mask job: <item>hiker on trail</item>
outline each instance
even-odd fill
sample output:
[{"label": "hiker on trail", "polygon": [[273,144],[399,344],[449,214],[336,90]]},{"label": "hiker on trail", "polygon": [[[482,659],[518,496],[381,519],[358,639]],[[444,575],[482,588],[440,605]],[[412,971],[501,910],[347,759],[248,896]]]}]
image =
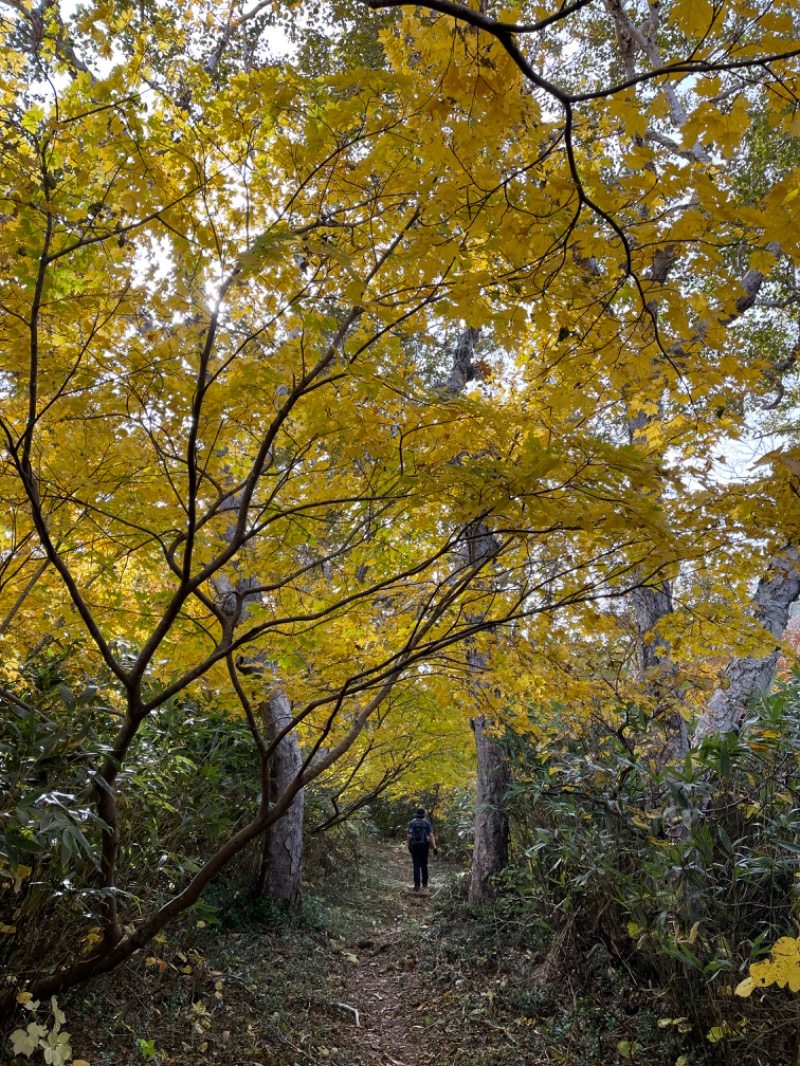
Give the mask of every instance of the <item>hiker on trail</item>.
[{"label": "hiker on trail", "polygon": [[414,891],[419,892],[421,886],[424,890],[428,884],[428,857],[430,845],[434,850],[434,855],[438,855],[438,849],[432,825],[426,816],[425,808],[418,808],[414,817],[407,827],[407,843],[413,861],[414,883]]}]

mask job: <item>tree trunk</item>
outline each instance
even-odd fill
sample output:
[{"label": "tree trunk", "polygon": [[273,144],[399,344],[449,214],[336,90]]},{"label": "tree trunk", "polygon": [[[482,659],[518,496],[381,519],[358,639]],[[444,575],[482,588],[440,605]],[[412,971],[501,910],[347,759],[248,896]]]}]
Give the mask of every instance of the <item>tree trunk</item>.
[{"label": "tree trunk", "polygon": [[[698,722],[693,739],[693,746],[697,747],[708,736],[739,731],[747,705],[752,698],[768,691],[774,679],[781,648],[775,647],[771,653],[762,657],[750,656],[733,660],[724,671],[722,684],[715,690]],[[760,580],[753,601],[755,618],[777,641],[781,639],[787,624],[791,607],[800,595],[800,556],[796,547],[790,546],[771,562],[769,574]]]},{"label": "tree trunk", "polygon": [[655,702],[656,709],[652,719],[662,734],[654,740],[654,758],[659,769],[663,769],[668,763],[683,759],[689,748],[686,724],[676,704],[677,696],[671,683],[678,668],[671,657],[671,649],[666,642],[652,636],[659,621],[673,611],[671,582],[665,581],[656,586],[643,586],[632,590],[631,596],[637,628],[641,674]]},{"label": "tree trunk", "polygon": [[475,835],[469,893],[469,901],[474,904],[491,897],[493,893],[491,878],[507,866],[509,857],[509,822],[505,801],[510,784],[510,776],[507,753],[503,744],[487,730],[489,724],[484,716],[478,716],[473,723],[477,757],[477,775]]},{"label": "tree trunk", "polygon": [[[255,889],[258,898],[269,896],[277,903],[287,905],[293,911],[299,910],[302,894],[304,791],[300,789],[285,814],[265,831],[261,863]],[[269,806],[273,805],[291,783],[301,776],[303,761],[296,732],[292,729],[280,741],[271,758],[269,789]],[[223,574],[215,582],[217,600],[238,625],[248,617],[250,605],[258,600],[248,591],[257,585],[253,576],[238,579],[235,588]],[[263,732],[270,742],[290,725],[293,719],[290,699],[283,691],[275,690],[261,707]],[[243,673],[268,677],[272,666],[262,654],[250,660],[242,669]]]},{"label": "tree trunk", "polygon": [[[491,878],[507,867],[509,852],[509,820],[504,801],[510,784],[510,771],[506,747],[487,730],[487,718],[478,714],[473,721],[477,761],[476,804],[473,853],[469,893],[470,902],[475,903],[492,896]],[[457,397],[475,376],[474,351],[480,330],[468,327],[460,335],[455,346],[450,374],[443,391]],[[484,522],[473,522],[464,531],[463,564],[470,567],[491,557],[497,551],[497,541]],[[478,674],[486,669],[485,656],[470,648],[467,652],[467,661],[475,676],[474,689],[478,700],[482,684]]]},{"label": "tree trunk", "polygon": [[[302,894],[304,792],[300,789],[285,814],[266,830],[263,862],[259,882],[259,895],[267,895],[280,905],[287,905],[292,912],[299,910]],[[300,775],[303,761],[296,734],[292,730],[279,743],[273,757],[271,789],[278,797]],[[283,692],[277,692],[271,696],[263,710],[267,735],[273,738],[292,722],[291,702]]]}]

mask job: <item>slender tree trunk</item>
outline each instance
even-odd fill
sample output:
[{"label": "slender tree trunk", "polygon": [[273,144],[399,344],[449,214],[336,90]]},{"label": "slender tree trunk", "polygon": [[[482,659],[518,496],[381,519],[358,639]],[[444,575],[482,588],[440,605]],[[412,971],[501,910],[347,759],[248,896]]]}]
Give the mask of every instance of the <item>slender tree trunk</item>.
[{"label": "slender tree trunk", "polygon": [[[732,660],[724,672],[722,685],[715,690],[698,722],[692,744],[697,747],[708,736],[739,731],[748,703],[756,696],[768,691],[774,679],[780,649],[777,645],[772,652],[762,657],[750,656]],[[791,607],[800,596],[800,554],[795,546],[789,546],[772,561],[769,573],[760,580],[753,601],[755,618],[777,641],[781,639],[787,624]]]},{"label": "slender tree trunk", "polygon": [[504,745],[492,735],[486,718],[481,715],[473,722],[477,759],[477,774],[475,834],[469,893],[469,901],[474,904],[491,897],[493,893],[491,879],[507,866],[509,857],[509,820],[505,801],[511,781],[507,752]]},{"label": "slender tree trunk", "polygon": [[[255,886],[258,899],[268,896],[280,905],[286,905],[293,912],[300,910],[302,894],[304,791],[300,788],[285,814],[264,830],[261,863]],[[280,741],[270,760],[268,805],[271,809],[289,786],[302,775],[303,762],[296,731],[291,729]],[[252,592],[260,584],[258,574],[245,574],[239,570],[235,587],[225,575],[219,574],[214,582],[218,600],[234,622],[234,628],[246,621],[252,605],[260,603],[260,596]],[[260,705],[263,733],[270,743],[292,723],[291,702],[285,693],[277,689]],[[243,671],[266,679],[273,669],[266,656],[259,654],[251,660]],[[242,504],[241,497],[235,497],[231,502],[231,516],[236,516]]]},{"label": "slender tree trunk", "polygon": [[[261,900],[268,896],[268,885],[270,865],[271,825],[264,832],[261,839],[261,858],[258,876],[256,884],[256,899]],[[274,759],[270,759],[268,791],[268,804],[271,809],[277,799],[277,792]],[[262,722],[268,723],[268,712],[266,716],[262,710]]]},{"label": "slender tree trunk", "polygon": [[[304,791],[300,789],[285,814],[265,831],[261,865],[256,883],[256,894],[260,897],[267,895],[279,904],[288,905],[293,912],[299,910],[302,894]],[[270,789],[270,807],[301,774],[303,760],[296,731],[291,729],[279,742],[271,760]],[[255,577],[239,578],[235,587],[222,576],[216,582],[217,598],[224,608],[227,604],[229,613],[240,625],[247,617],[250,604],[255,601],[253,595],[247,592],[257,584]],[[280,690],[275,690],[263,704],[261,712],[264,733],[270,742],[290,725],[293,717],[289,697]],[[267,678],[272,666],[262,655],[250,660],[242,672]]]},{"label": "slender tree trunk", "polygon": [[[302,896],[304,792],[300,790],[283,816],[266,830],[262,868],[259,880],[259,895],[266,894],[278,904],[287,905],[293,912],[299,909]],[[273,758],[271,789],[278,797],[301,774],[303,761],[296,734],[292,730],[279,743]],[[267,733],[271,738],[277,735],[292,722],[291,704],[287,696],[279,691],[272,695],[263,710]]]},{"label": "slender tree trunk", "polygon": [[[491,733],[488,720],[479,713],[473,721],[477,757],[476,808],[474,827],[474,841],[469,896],[471,902],[475,903],[492,896],[491,878],[507,866],[509,853],[509,822],[505,801],[510,783],[509,761],[505,745]],[[454,348],[450,373],[442,391],[458,397],[475,377],[474,351],[480,330],[469,327],[460,334]],[[464,565],[474,565],[492,556],[496,550],[496,540],[484,522],[476,522],[467,527],[464,534],[465,545],[463,555]],[[473,689],[478,702],[482,685],[478,675],[487,668],[485,657],[473,648],[467,651],[467,661],[474,673]]]},{"label": "slender tree trunk", "polygon": [[[477,760],[476,775],[476,807],[474,827],[474,840],[469,895],[470,902],[476,903],[493,896],[492,877],[507,867],[509,855],[509,820],[506,805],[506,798],[511,780],[508,752],[505,743],[491,732],[491,722],[484,714],[478,714],[473,721]],[[489,559],[497,551],[497,541],[484,522],[470,524],[465,533],[467,547],[466,560],[470,566]],[[473,674],[472,686],[477,704],[486,690],[486,683],[480,678],[487,670],[487,657],[474,647],[467,650],[467,661]]]}]

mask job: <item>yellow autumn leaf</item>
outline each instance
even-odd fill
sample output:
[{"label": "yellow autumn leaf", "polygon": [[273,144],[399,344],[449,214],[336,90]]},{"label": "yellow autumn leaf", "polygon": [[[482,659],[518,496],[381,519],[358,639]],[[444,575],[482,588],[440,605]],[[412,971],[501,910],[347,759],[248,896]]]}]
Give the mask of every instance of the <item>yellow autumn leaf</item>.
[{"label": "yellow autumn leaf", "polygon": [[714,8],[712,0],[676,0],[669,9],[669,19],[680,31],[690,37],[701,36],[708,30],[714,13]]},{"label": "yellow autumn leaf", "polygon": [[747,996],[757,987],[767,987],[773,984],[795,992],[800,991],[800,939],[782,937],[772,947],[769,959],[750,964],[750,976],[740,983],[735,990],[737,995]]}]

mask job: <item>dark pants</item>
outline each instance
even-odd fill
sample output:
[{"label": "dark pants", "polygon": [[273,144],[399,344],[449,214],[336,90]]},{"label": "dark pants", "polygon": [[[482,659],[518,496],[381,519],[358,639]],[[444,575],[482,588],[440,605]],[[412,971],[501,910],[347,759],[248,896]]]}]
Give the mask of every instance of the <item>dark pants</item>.
[{"label": "dark pants", "polygon": [[418,891],[421,883],[423,887],[427,887],[428,881],[428,863],[429,845],[427,842],[418,844],[413,843],[408,846],[412,857],[414,872],[414,887]]}]

